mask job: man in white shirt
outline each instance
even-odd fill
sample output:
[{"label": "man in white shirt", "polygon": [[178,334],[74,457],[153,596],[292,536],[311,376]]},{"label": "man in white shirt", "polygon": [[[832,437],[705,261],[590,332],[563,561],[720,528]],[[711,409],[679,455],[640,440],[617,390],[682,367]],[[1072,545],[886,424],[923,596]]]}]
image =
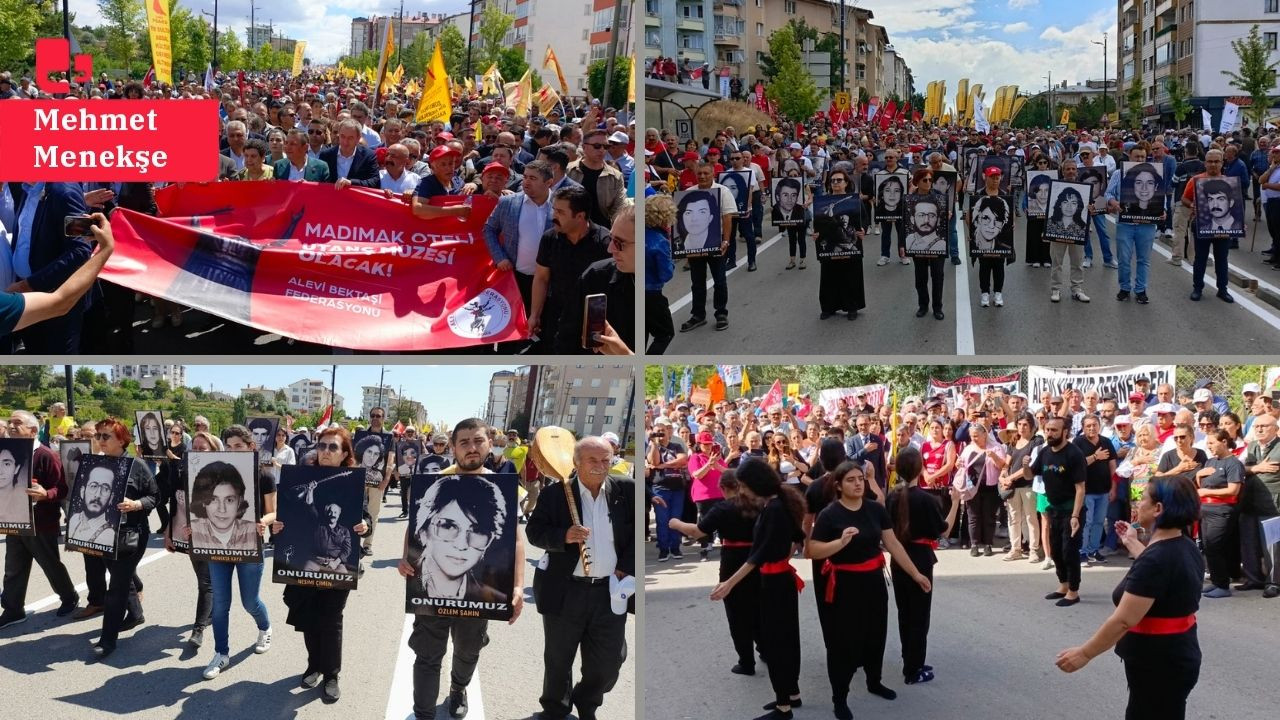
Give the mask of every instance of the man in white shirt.
[{"label": "man in white shirt", "polygon": [[349,108],[352,119],[359,123],[362,138],[361,142],[371,149],[375,149],[382,146],[382,140],[379,134],[368,125],[371,119],[369,108],[362,102],[357,101],[350,104]]},{"label": "man in white shirt", "polygon": [[236,119],[227,123],[226,128],[227,142],[228,140],[227,156],[234,161],[237,170],[243,170],[245,162],[243,155],[245,144],[247,140],[247,129],[244,123]]},{"label": "man in white shirt", "polygon": [[408,148],[401,144],[397,143],[388,146],[384,167],[380,172],[380,187],[388,197],[400,196],[409,202],[421,179],[418,175],[407,169],[411,161]]}]

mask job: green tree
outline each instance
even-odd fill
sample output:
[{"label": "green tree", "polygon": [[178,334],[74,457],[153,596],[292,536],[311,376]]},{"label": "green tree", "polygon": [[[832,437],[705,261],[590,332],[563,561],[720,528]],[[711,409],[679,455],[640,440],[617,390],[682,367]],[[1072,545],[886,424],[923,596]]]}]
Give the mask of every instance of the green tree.
[{"label": "green tree", "polygon": [[777,102],[779,114],[794,121],[806,120],[815,113],[819,105],[819,92],[812,79],[801,63],[800,49],[792,29],[789,25],[772,32],[769,39],[769,54],[775,65],[777,73],[766,89],[768,97]]},{"label": "green tree", "polygon": [[1270,94],[1276,85],[1276,74],[1280,61],[1274,62],[1270,61],[1272,51],[1261,37],[1258,24],[1253,24],[1247,37],[1232,41],[1231,45],[1240,63],[1239,71],[1221,71],[1231,79],[1229,84],[1252,98],[1252,103],[1242,110],[1247,117],[1251,119],[1256,127],[1262,127],[1269,109],[1276,98]]},{"label": "green tree", "polygon": [[187,390],[198,400],[203,399],[205,395],[205,391],[199,386],[193,386]]},{"label": "green tree", "polygon": [[399,51],[401,57],[399,61],[404,65],[406,78],[417,79],[420,83],[431,56],[433,47],[426,33],[419,33],[414,37],[412,42]]},{"label": "green tree", "polygon": [[178,389],[173,395],[171,407],[169,411],[169,416],[181,420],[189,426],[193,417],[190,405],[186,396],[186,392],[182,389]]},{"label": "green tree", "polygon": [[1042,128],[1051,124],[1047,99],[1044,95],[1039,95],[1029,99],[1011,121],[1011,127],[1020,129],[1025,128]]},{"label": "green tree", "polygon": [[143,6],[135,0],[98,0],[99,10],[108,24],[108,30],[106,46],[106,55],[116,68],[129,68],[137,50],[135,38],[140,32],[145,32],[145,26],[143,22]]},{"label": "green tree", "polygon": [[102,410],[106,415],[122,419],[131,418],[135,400],[132,394],[126,391],[122,388],[118,388],[115,392],[102,400]]},{"label": "green tree", "polygon": [[[610,97],[601,101],[606,105],[616,108],[626,107],[628,83],[631,70],[629,57],[616,57]],[[607,69],[607,59],[601,59],[592,63],[588,69],[588,89],[593,97],[603,97],[605,80]]]},{"label": "green tree", "polygon": [[79,366],[76,370],[73,376],[75,383],[87,387],[91,387],[96,384],[97,374],[91,367],[85,366]]},{"label": "green tree", "polygon": [[130,398],[137,398],[141,392],[141,388],[140,383],[136,380],[128,378],[120,380],[117,386],[120,391],[127,393]]},{"label": "green tree", "polygon": [[857,104],[860,106],[868,103],[870,98],[870,94],[866,87],[859,87],[857,91]]},{"label": "green tree", "polygon": [[218,48],[218,64],[220,68],[226,68],[233,71],[246,68],[245,56],[246,50],[236,33],[230,29],[219,31]]},{"label": "green tree", "polygon": [[909,101],[912,112],[919,112],[923,115],[926,99],[924,95],[919,93],[915,93],[910,96]]},{"label": "green tree", "polygon": [[152,391],[153,395],[157,400],[165,398],[171,393],[172,387],[170,383],[166,380],[160,379],[156,381]]},{"label": "green tree", "polygon": [[1126,107],[1125,112],[1129,127],[1136,129],[1140,127],[1143,114],[1143,95],[1142,76],[1139,74],[1134,77],[1133,81],[1126,92],[1125,99]]},{"label": "green tree", "polygon": [[0,37],[5,38],[0,44],[0,68],[15,70],[33,66],[34,46],[36,36],[36,25],[41,19],[41,8],[27,0],[0,0]]},{"label": "green tree", "polygon": [[1167,80],[1165,89],[1167,94],[1176,125],[1181,128],[1183,122],[1193,109],[1189,101],[1189,89],[1183,86],[1175,75],[1170,75]]},{"label": "green tree", "polygon": [[[530,67],[524,57],[524,53],[516,48],[503,48],[497,63],[499,71],[506,82],[514,82],[519,80]],[[531,75],[531,86],[534,91],[538,90],[542,84],[542,80],[538,72],[534,71]],[[483,66],[473,65],[473,70],[477,70],[481,73],[488,69],[487,65]],[[603,83],[603,69],[601,75],[601,83]]]},{"label": "green tree", "polygon": [[244,423],[248,415],[248,404],[244,395],[234,399],[232,406],[231,419],[233,423]]},{"label": "green tree", "polygon": [[[447,74],[451,77],[459,77],[465,73],[467,39],[462,34],[460,30],[452,24],[447,24],[436,41],[442,43],[442,54],[445,64]],[[486,64],[477,71],[473,64],[473,73],[481,73],[490,67]],[[419,70],[419,72],[425,71],[425,63]],[[372,67],[376,67],[376,56]]]},{"label": "green tree", "polygon": [[[488,3],[479,19],[477,26],[478,46],[472,48],[472,71],[482,72],[492,64],[500,61],[503,53],[505,37],[513,25],[515,17],[500,10],[497,3]],[[508,80],[515,79],[504,74]]]}]

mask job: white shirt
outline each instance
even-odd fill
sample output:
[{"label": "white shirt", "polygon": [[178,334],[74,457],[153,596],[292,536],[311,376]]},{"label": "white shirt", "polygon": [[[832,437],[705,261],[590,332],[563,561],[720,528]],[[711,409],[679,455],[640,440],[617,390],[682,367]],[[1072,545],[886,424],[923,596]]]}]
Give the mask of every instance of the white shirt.
[{"label": "white shirt", "polygon": [[228,156],[234,161],[236,169],[240,170],[244,169],[244,155],[237,155],[232,148],[228,147]]},{"label": "white shirt", "polygon": [[350,156],[345,156],[339,151],[336,156],[336,166],[338,178],[335,179],[347,178],[353,162],[355,149]]},{"label": "white shirt", "polygon": [[[611,520],[608,515],[607,499],[605,489],[601,486],[597,497],[593,498],[586,486],[579,480],[577,485],[580,496],[579,511],[582,526],[589,529],[590,533],[586,543],[591,559],[591,578],[605,578],[615,573],[618,558],[613,539],[613,530]],[[580,558],[573,574],[582,577],[587,577],[583,570]]]},{"label": "white shirt", "polygon": [[514,262],[516,271],[528,275],[533,275],[536,270],[536,260],[541,239],[545,231],[547,218],[551,209],[550,194],[540,207],[526,195],[522,201],[518,224],[519,232],[516,257]]},{"label": "white shirt", "polygon": [[401,176],[398,180],[392,177],[386,169],[380,170],[380,185],[381,189],[388,190],[398,194],[405,192],[407,190],[415,190],[422,179],[414,173],[408,170],[402,170]]},{"label": "white shirt", "polygon": [[299,182],[305,180],[305,169],[306,165],[305,161],[302,167],[293,165],[290,160],[289,167],[290,167],[289,174],[287,179],[292,182]]},{"label": "white shirt", "polygon": [[383,142],[379,134],[370,127],[362,125],[361,132],[366,145],[371,149],[375,149],[382,146]]}]

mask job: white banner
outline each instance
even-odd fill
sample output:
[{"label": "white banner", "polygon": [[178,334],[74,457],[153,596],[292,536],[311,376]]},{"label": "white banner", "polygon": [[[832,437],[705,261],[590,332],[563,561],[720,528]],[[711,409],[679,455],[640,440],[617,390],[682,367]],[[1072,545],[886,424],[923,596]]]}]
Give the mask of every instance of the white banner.
[{"label": "white banner", "polygon": [[930,378],[927,387],[927,399],[940,395],[944,396],[944,400],[949,407],[963,407],[962,402],[968,389],[972,387],[985,392],[986,388],[1002,389],[1011,394],[1019,389],[1020,372],[1011,375],[994,378],[984,378],[973,376],[968,376],[951,381],[942,381]]},{"label": "white banner", "polygon": [[740,385],[742,381],[742,366],[736,365],[719,365],[720,374],[726,385]]},{"label": "white banner", "polygon": [[729,98],[731,93],[730,82],[730,78],[722,75],[719,79],[719,88],[722,98]]},{"label": "white banner", "polygon": [[826,389],[819,392],[818,404],[822,406],[829,417],[832,417],[843,403],[846,407],[851,407],[855,404],[858,393],[867,393],[866,403],[876,407],[887,402],[889,395],[889,386],[885,384],[875,384],[866,386],[856,387]]},{"label": "white banner", "polygon": [[990,132],[990,124],[987,118],[985,106],[981,98],[976,98],[974,109],[974,125],[975,129],[982,133],[986,133]]},{"label": "white banner", "polygon": [[1201,108],[1202,118],[1202,128],[1207,130],[1211,129],[1212,125],[1211,116],[1207,109]]},{"label": "white banner", "polygon": [[1239,112],[1239,106],[1228,101],[1224,103],[1219,132],[1224,134],[1229,133],[1235,130],[1237,125]]},{"label": "white banner", "polygon": [[1265,373],[1265,384],[1262,391],[1266,394],[1270,394],[1280,390],[1280,367],[1268,367]]},{"label": "white banner", "polygon": [[1083,368],[1056,368],[1041,366],[1029,366],[1028,371],[1028,392],[1031,402],[1039,404],[1042,395],[1047,392],[1055,396],[1061,395],[1066,388],[1079,389],[1083,391],[1096,390],[1103,396],[1111,395],[1117,398],[1123,408],[1128,396],[1134,389],[1134,381],[1141,377],[1150,378],[1152,388],[1163,383],[1174,384],[1176,379],[1176,365],[1140,365],[1136,366],[1106,366]]}]

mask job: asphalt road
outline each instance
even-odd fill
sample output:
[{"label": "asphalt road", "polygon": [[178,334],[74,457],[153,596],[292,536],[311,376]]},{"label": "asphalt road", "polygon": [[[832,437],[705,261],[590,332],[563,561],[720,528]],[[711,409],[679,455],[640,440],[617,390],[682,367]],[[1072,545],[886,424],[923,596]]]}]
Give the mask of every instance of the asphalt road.
[{"label": "asphalt road", "polygon": [[[197,651],[184,643],[194,611],[195,579],[188,560],[153,541],[138,573],[144,583],[145,625],[121,635],[117,651],[102,663],[91,663],[91,641],[101,633],[101,616],[79,622],[54,617],[58,602],[39,567],[33,568],[27,599],[28,621],[0,631],[0,691],[6,716],[20,708],[23,716],[72,720],[124,715],[137,719],[256,718],[384,718],[392,720],[412,719],[412,653],[407,644],[410,617],[404,614],[404,582],[395,570],[406,521],[397,519],[400,498],[393,493],[382,511],[372,558],[365,558],[366,573],[349,599],[344,618],[342,699],[334,705],[322,704],[319,689],[303,690],[297,684],[307,660],[302,637],[287,624],[281,586],[265,579],[259,593],[271,615],[274,642],[268,654],[252,654],[257,627],[240,606],[236,589],[230,616],[231,666],[210,682],[201,675],[213,653],[213,629],[206,630],[204,646]],[[543,632],[529,586],[525,588],[525,610],[514,625],[490,622],[490,639],[468,691],[471,720],[527,718],[537,711],[541,687]],[[598,713],[601,718],[632,720],[635,716],[634,620],[627,625],[628,657],[617,684]],[[78,552],[61,555],[75,583],[83,584],[84,568]],[[543,551],[528,546],[526,582],[532,584],[533,567]],[[441,704],[448,686],[450,659],[446,654]],[[436,717],[449,717],[442,704]]]},{"label": "asphalt road", "polygon": [[[1083,569],[1080,605],[1058,609],[1041,597],[1057,588],[1054,572],[1022,562],[1005,563],[997,556],[971,558],[966,550],[942,550],[936,568],[928,663],[935,667],[936,680],[912,686],[903,685],[895,605],[890,598],[883,682],[899,694],[892,703],[867,693],[861,672],[853,678],[849,700],[855,718],[896,717],[929,720],[969,718],[1119,718],[1128,700],[1122,663],[1112,652],[1099,656],[1082,670],[1068,676],[1053,665],[1058,651],[1084,643],[1113,610],[1109,595],[1129,562],[1112,557],[1106,565]],[[686,552],[684,561],[658,564],[651,546],[646,560],[645,713],[652,718],[724,720],[756,717],[773,697],[765,666],[758,664],[756,676],[731,675],[729,668],[736,662],[722,605],[707,598],[717,579],[718,551],[713,550],[711,562],[699,563],[696,552]],[[1200,679],[1189,699],[1187,718],[1249,720],[1275,717],[1272,689],[1280,650],[1272,639],[1280,636],[1280,599],[1264,600],[1257,591],[1202,603],[1198,618],[1203,661]],[[802,655],[799,686],[804,705],[794,711],[797,720],[831,718],[830,687],[811,583],[799,596]],[[792,559],[807,584],[811,578],[810,561]]]},{"label": "asphalt road", "polygon": [[[1280,312],[1239,287],[1231,288],[1237,302],[1230,306],[1213,296],[1213,264],[1207,274],[1208,291],[1200,302],[1189,301],[1192,281],[1190,262],[1170,266],[1168,246],[1158,242],[1153,253],[1148,287],[1149,305],[1117,301],[1117,270],[1105,268],[1094,236],[1094,266],[1085,270],[1084,292],[1092,299],[1088,305],[1073,301],[1066,287],[1060,304],[1049,302],[1050,269],[1025,265],[1026,216],[1016,218],[1015,244],[1020,259],[1005,269],[1004,308],[980,307],[977,266],[966,261],[963,227],[959,233],[963,265],[946,264],[944,287],[944,321],[915,317],[914,269],[897,261],[878,267],[880,236],[869,232],[864,241],[863,274],[868,307],[852,323],[841,315],[820,321],[817,291],[820,270],[809,235],[807,269],[784,270],[789,259],[786,237],[767,222],[755,272],[747,272],[745,244],[739,240],[737,267],[729,271],[729,329],[715,331],[710,289],[707,294],[708,324],[685,334],[677,330],[690,315],[690,275],[677,260],[675,278],[663,289],[671,305],[677,333],[666,354],[797,354],[801,355],[852,354],[1014,355],[1020,354],[1215,354],[1280,352]],[[1249,253],[1250,237],[1243,238],[1241,250],[1232,252],[1228,261],[1280,295],[1280,275],[1262,263],[1261,252],[1269,246],[1265,223],[1258,230],[1255,252]]]}]

